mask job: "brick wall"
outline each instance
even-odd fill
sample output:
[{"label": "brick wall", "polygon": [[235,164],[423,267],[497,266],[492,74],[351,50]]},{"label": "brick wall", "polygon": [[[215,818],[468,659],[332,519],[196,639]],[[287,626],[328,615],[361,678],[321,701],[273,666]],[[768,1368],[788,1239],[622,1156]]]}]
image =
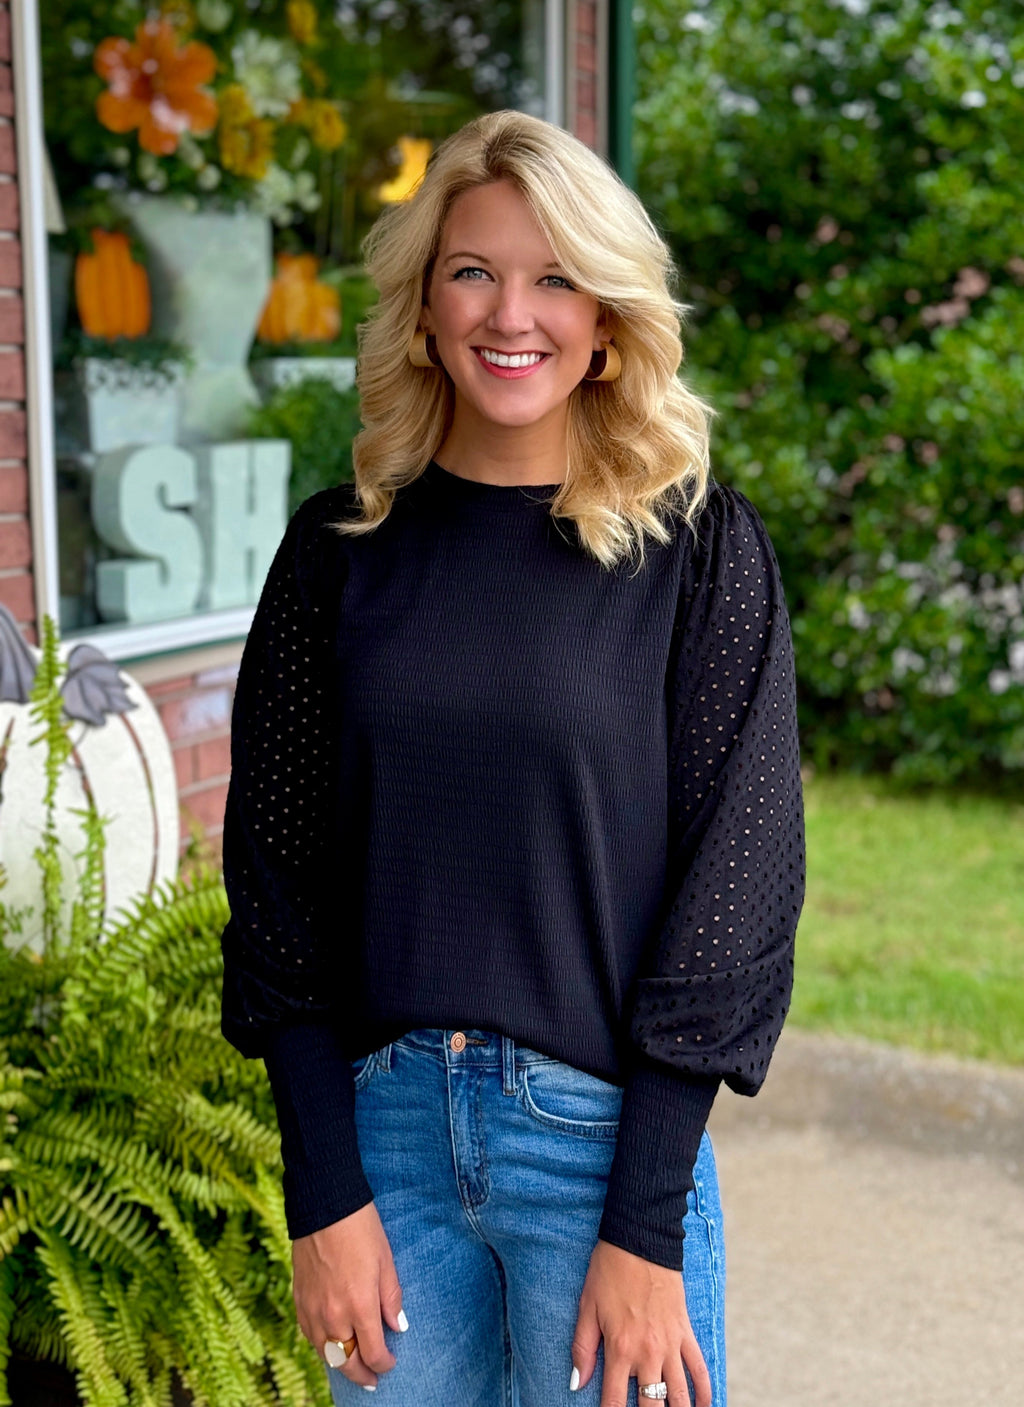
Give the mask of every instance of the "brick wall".
[{"label": "brick wall", "polygon": [[[186,847],[197,827],[205,834],[209,858],[219,859],[225,802],[230,768],[230,716],[238,662],[234,660],[160,679],[151,678],[156,665],[128,669],[138,679],[157,708],[172,748],[181,810],[181,844]],[[229,646],[218,653],[227,653]]]},{"label": "brick wall", "polygon": [[24,331],[19,206],[11,52],[11,27],[10,4],[0,0],[0,601],[12,611],[30,639],[35,639],[34,605],[29,524],[25,394]]},{"label": "brick wall", "polygon": [[594,149],[602,150],[604,142],[599,110],[600,93],[598,80],[600,55],[599,26],[603,16],[599,14],[598,0],[577,0],[570,10],[570,32],[568,37],[569,67],[569,81],[568,108],[572,130],[578,138]]}]

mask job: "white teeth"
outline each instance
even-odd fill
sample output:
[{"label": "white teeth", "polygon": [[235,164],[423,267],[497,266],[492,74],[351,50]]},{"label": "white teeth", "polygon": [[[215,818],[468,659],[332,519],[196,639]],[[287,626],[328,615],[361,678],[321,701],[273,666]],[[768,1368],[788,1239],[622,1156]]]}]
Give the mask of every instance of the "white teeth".
[{"label": "white teeth", "polygon": [[479,354],[490,364],[506,368],[520,368],[535,365],[544,359],[545,354],[537,353],[530,353],[509,355],[496,352],[482,347]]}]

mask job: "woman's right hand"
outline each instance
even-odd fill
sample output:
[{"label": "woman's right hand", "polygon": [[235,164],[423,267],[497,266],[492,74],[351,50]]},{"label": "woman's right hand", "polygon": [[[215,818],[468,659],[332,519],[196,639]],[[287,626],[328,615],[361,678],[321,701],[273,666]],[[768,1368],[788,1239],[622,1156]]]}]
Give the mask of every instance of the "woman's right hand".
[{"label": "woman's right hand", "polygon": [[408,1327],[402,1308],[402,1294],[388,1240],[374,1203],[370,1203],[335,1223],[293,1242],[293,1295],[300,1328],[322,1358],[326,1340],[344,1341],[354,1334],[358,1344],[341,1371],[354,1382],[375,1389],[378,1374],[389,1371],[397,1363],[384,1342],[383,1323],[400,1332]]}]

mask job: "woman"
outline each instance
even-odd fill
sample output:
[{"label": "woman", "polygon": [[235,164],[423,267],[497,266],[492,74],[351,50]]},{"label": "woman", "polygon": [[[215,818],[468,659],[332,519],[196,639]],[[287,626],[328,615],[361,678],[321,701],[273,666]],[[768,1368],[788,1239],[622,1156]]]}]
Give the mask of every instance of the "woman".
[{"label": "woman", "polygon": [[741,495],[708,484],[706,407],[679,382],[679,310],[668,293],[669,256],[635,196],[582,144],[541,120],[506,111],[475,120],[439,148],[415,197],[383,214],[367,244],[380,301],[362,335],[359,372],[364,428],[355,445],[356,486],[316,494],[294,516],[267,580],[239,672],[223,855],[233,919],[225,933],[224,1033],[245,1053],[265,1058],[280,1119],[298,1322],[327,1363],[337,1405],[370,1388],[403,1407],[646,1401],[725,1407],[721,1225],[713,1158],[703,1128],[720,1081],[749,1094],[759,1087],[789,1000],[793,935],[802,895],[802,831],[790,635],[773,552],[757,515]]}]

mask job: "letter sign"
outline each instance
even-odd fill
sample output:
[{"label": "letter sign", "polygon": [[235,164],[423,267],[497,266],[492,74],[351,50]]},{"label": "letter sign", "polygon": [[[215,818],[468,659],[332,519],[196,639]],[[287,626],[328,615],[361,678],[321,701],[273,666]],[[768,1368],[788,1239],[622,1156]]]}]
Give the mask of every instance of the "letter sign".
[{"label": "letter sign", "polygon": [[172,445],[122,447],[98,457],[93,477],[92,514],[95,526],[106,542],[135,559],[101,562],[97,568],[97,608],[102,619],[145,623],[190,614],[195,607],[203,576],[203,542],[196,522],[185,510],[195,503],[198,491],[195,460],[187,451]]},{"label": "letter sign", "polygon": [[175,445],[129,446],[98,455],[93,473],[92,518],[101,538],[128,558],[102,562],[97,566],[97,608],[102,620],[140,624],[190,615],[197,610],[219,610],[255,604],[286,524],[290,445],[287,441],[254,440],[206,445],[187,450]]},{"label": "letter sign", "polygon": [[193,447],[199,471],[199,495],[195,514],[205,545],[207,576],[203,605],[208,609],[223,609],[256,602],[284,530],[291,448],[287,441],[256,440]]}]

